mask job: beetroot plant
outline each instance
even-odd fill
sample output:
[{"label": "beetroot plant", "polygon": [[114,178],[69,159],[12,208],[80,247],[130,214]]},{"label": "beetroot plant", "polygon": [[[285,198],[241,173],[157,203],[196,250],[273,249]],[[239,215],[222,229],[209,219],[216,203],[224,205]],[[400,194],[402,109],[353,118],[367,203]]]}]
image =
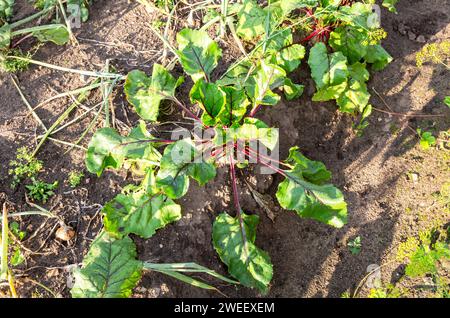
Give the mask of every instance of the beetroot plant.
[{"label": "beetroot plant", "polygon": [[[347,205],[341,191],[330,183],[331,175],[323,163],[306,158],[297,146],[292,147],[287,158],[281,161],[271,155],[277,151],[278,130],[255,117],[263,108],[277,105],[283,92],[286,99],[294,99],[302,94],[304,86],[288,77],[299,67],[306,54],[316,88],[313,101],[335,100],[340,110],[355,116],[362,113],[359,128],[368,124],[364,120],[371,112],[367,82],[369,78],[368,66],[375,70],[381,69],[393,59],[379,44],[384,35],[378,17],[368,2],[324,0],[320,1],[270,1],[264,8],[251,0],[247,0],[229,7],[227,20],[233,23],[233,33],[253,48],[218,77],[216,69],[222,55],[219,45],[203,30],[184,29],[177,34],[175,48],[165,41],[193,83],[189,95],[190,106],[177,98],[176,90],[184,81],[183,77],[176,78],[162,65],[154,64],[151,77],[137,69],[127,74],[124,88],[127,99],[141,119],[137,127],[124,137],[111,127],[105,127],[96,131],[89,144],[86,157],[87,170],[100,177],[105,169],[129,169],[143,179],[139,185],[131,184],[102,208],[104,229],[94,244],[78,274],[76,285],[72,291],[74,296],[109,296],[99,291],[110,285],[103,273],[111,264],[104,259],[96,260],[92,255],[101,255],[104,251],[94,252],[107,239],[129,251],[134,251],[134,245],[127,235],[134,234],[144,238],[151,238],[156,231],[181,218],[183,208],[176,202],[187,193],[192,178],[201,186],[215,179],[217,166],[228,166],[233,194],[233,206],[226,211],[219,211],[212,226],[212,243],[222,262],[227,265],[229,274],[243,285],[267,293],[273,274],[273,269],[269,254],[255,244],[259,218],[255,211],[243,211],[240,202],[236,170],[245,168],[250,164],[258,164],[268,172],[280,174],[284,179],[278,186],[276,197],[281,207],[295,212],[299,217],[308,218],[339,228],[347,223]],[[170,138],[151,135],[145,123],[158,121],[161,103],[165,101],[171,103],[197,124],[195,130]],[[127,296],[139,278],[143,264],[135,260],[135,252],[130,252],[126,259],[131,265],[117,268],[122,286],[126,291],[112,296]],[[299,42],[293,41],[299,26],[310,32]],[[91,282],[98,276],[103,278],[97,285]],[[91,293],[94,284],[97,291]]]}]

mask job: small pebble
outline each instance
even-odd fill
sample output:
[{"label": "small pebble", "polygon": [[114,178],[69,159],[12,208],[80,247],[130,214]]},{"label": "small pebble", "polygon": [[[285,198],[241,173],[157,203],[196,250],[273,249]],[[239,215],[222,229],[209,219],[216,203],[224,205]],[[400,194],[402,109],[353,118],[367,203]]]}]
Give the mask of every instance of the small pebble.
[{"label": "small pebble", "polygon": [[416,173],[411,173],[410,176],[410,178],[413,183],[417,183],[419,179],[419,175]]},{"label": "small pebble", "polygon": [[419,35],[416,39],[417,42],[421,43],[425,43],[426,41],[425,37],[423,35]]},{"label": "small pebble", "polygon": [[401,22],[398,26],[398,30],[400,34],[405,35],[406,35],[406,26],[402,23]]}]

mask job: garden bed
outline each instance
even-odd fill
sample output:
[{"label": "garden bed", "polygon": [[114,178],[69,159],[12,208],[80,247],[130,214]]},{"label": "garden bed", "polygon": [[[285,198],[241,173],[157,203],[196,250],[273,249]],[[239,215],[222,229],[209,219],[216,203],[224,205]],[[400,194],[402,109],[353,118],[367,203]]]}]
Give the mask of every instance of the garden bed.
[{"label": "garden bed", "polygon": [[[290,147],[297,145],[307,157],[323,162],[333,175],[332,182],[343,191],[348,207],[348,223],[339,230],[313,220],[299,218],[295,213],[277,207],[275,195],[281,176],[251,174],[252,167],[237,174],[242,209],[260,215],[256,244],[270,255],[275,270],[268,297],[339,297],[346,291],[354,290],[366,273],[367,266],[391,261],[399,244],[432,224],[437,218],[443,224],[449,221],[449,213],[435,196],[450,179],[448,150],[430,149],[426,151],[420,148],[417,136],[409,127],[446,131],[450,125],[450,109],[441,103],[448,92],[449,74],[441,65],[425,65],[420,69],[416,67],[415,54],[426,44],[450,39],[449,16],[441,9],[449,5],[449,1],[426,1],[400,0],[397,6],[398,15],[383,10],[382,25],[389,34],[382,44],[395,60],[382,71],[373,73],[368,84],[373,107],[387,112],[374,111],[362,136],[358,137],[352,128],[353,118],[337,111],[335,103],[310,101],[315,89],[305,58],[292,77],[306,86],[302,98],[292,101],[282,100],[277,106],[267,107],[257,115],[268,124],[280,128],[280,158],[286,158]],[[44,285],[56,295],[70,298],[69,273],[64,266],[80,263],[102,226],[99,207],[119,193],[124,185],[132,182],[133,176],[125,171],[107,171],[99,178],[85,170],[84,151],[77,149],[65,153],[68,147],[48,141],[36,157],[45,162],[40,177],[47,182],[59,181],[60,186],[45,206],[75,229],[77,237],[67,242],[55,239],[58,221],[37,216],[23,217],[19,223],[22,230],[35,237],[24,241],[26,262],[14,268],[17,292],[21,297],[50,297],[55,296],[35,282]],[[112,1],[98,0],[90,7],[90,19],[74,32],[80,44],[61,46],[46,43],[33,59],[77,69],[101,70],[108,59],[123,75],[136,68],[150,74],[155,59],[160,57],[163,44],[147,26],[158,15],[150,16],[142,5],[124,0]],[[139,259],[154,262],[195,262],[223,274],[227,272],[216,253],[211,241],[212,223],[216,216],[224,211],[233,212],[233,200],[228,168],[220,167],[213,181],[202,188],[192,182],[189,193],[178,201],[182,208],[183,219],[169,225],[148,240],[131,235],[136,244]],[[35,145],[37,136],[43,131],[30,114],[13,84],[9,74],[1,73],[0,78],[0,162],[0,190],[14,211],[30,210],[25,199],[25,187],[21,184],[15,191],[10,188],[11,178],[8,174],[8,162],[14,159],[17,148]],[[18,83],[32,106],[52,96],[87,84],[86,79],[77,75],[55,71],[42,67],[31,66],[29,70],[17,74]],[[134,292],[133,297],[215,297],[221,295],[213,291],[202,290],[157,273],[145,273]],[[116,120],[133,127],[139,119],[123,95],[123,86],[113,94]],[[56,100],[35,111],[47,127],[61,115],[62,106],[71,100]],[[223,51],[223,58],[215,72],[221,73],[240,53],[231,38],[218,42]],[[229,297],[259,297],[257,290],[220,284],[214,285]],[[256,201],[245,181],[274,202],[272,221]],[[58,139],[74,142],[90,123],[88,119],[56,135]],[[390,283],[402,271],[397,262],[382,268],[383,282]],[[81,185],[73,189],[67,184],[67,175],[73,170],[84,171],[85,177]],[[17,1],[17,19],[30,14],[33,8],[25,1]],[[361,239],[361,251],[357,256],[350,253],[347,243],[359,235]],[[177,94],[187,100],[191,84],[184,83]],[[407,117],[390,113],[409,113],[446,116],[440,117]],[[164,120],[178,121],[179,116],[175,113],[163,115]],[[182,68],[176,65],[173,74],[182,75]],[[177,31],[185,26],[176,24]]]}]

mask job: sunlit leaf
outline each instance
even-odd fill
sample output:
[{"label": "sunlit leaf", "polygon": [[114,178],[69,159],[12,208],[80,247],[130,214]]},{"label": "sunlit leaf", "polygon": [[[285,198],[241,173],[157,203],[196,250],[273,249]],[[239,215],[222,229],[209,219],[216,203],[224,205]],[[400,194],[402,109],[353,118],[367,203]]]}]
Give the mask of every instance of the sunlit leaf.
[{"label": "sunlit leaf", "polygon": [[123,298],[130,297],[133,289],[141,277],[142,266],[142,262],[136,259],[136,247],[132,240],[128,237],[121,239],[116,239],[111,237],[105,232],[101,232],[93,242],[88,253],[83,260],[82,268],[74,270],[75,283],[71,291],[72,297],[77,298]]},{"label": "sunlit leaf", "polygon": [[241,282],[244,286],[256,288],[266,294],[273,274],[273,270],[269,255],[255,245],[256,234],[256,230],[259,220],[258,215],[249,215],[241,213],[245,236],[243,236],[240,226],[240,222],[238,217],[232,217],[226,213],[221,213],[214,221],[212,234],[214,247],[222,261],[228,266],[228,270],[230,274]]},{"label": "sunlit leaf", "polygon": [[154,63],[152,75],[149,79],[144,72],[137,70],[132,71],[128,73],[124,88],[124,89],[128,102],[134,106],[136,111],[143,119],[151,121],[156,121],[158,117],[160,104],[162,100],[173,98],[177,87],[184,81],[183,77],[181,77],[177,80],[162,66]]},{"label": "sunlit leaf", "polygon": [[189,74],[195,82],[201,78],[208,80],[212,72],[217,65],[222,53],[217,43],[211,39],[205,31],[186,29],[184,29],[177,34],[178,54],[185,73]]}]

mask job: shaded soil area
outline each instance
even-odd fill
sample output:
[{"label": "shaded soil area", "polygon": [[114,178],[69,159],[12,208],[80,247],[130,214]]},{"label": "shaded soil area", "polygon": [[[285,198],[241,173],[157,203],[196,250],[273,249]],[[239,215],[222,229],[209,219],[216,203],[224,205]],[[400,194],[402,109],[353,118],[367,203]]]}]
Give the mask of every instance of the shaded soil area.
[{"label": "shaded soil area", "polygon": [[[349,223],[341,229],[335,229],[311,220],[301,219],[294,213],[274,207],[275,221],[271,221],[254,199],[245,181],[273,199],[280,179],[276,176],[253,173],[254,166],[238,174],[243,210],[260,215],[256,244],[270,254],[275,272],[268,297],[338,297],[345,291],[354,289],[366,273],[367,265],[386,263],[400,242],[436,221],[449,222],[450,216],[433,197],[450,178],[448,151],[433,149],[424,152],[419,146],[415,129],[419,127],[436,132],[450,128],[450,109],[441,102],[449,93],[449,73],[443,66],[427,65],[417,69],[414,55],[426,44],[450,39],[449,11],[450,1],[435,1],[399,0],[397,16],[383,10],[382,23],[389,35],[383,45],[395,59],[384,71],[373,73],[368,86],[372,95],[371,104],[377,109],[399,113],[411,112],[439,116],[435,117],[406,117],[375,111],[362,137],[357,137],[352,128],[355,119],[339,113],[333,103],[311,103],[314,87],[306,63],[293,75],[294,79],[305,84],[305,93],[300,99],[264,109],[258,117],[280,129],[280,157],[285,158],[290,147],[297,145],[306,156],[323,162],[333,174],[333,182],[343,191],[349,206]],[[42,284],[59,296],[69,297],[70,275],[67,265],[80,263],[92,240],[101,228],[100,206],[116,195],[124,185],[134,181],[128,172],[106,172],[100,179],[84,170],[84,150],[76,149],[66,153],[68,147],[49,141],[37,155],[46,164],[39,177],[47,182],[60,181],[57,193],[45,206],[76,230],[76,238],[68,243],[54,239],[58,221],[37,216],[22,217],[19,223],[28,236],[22,243],[27,261],[14,269],[18,293],[24,297],[53,297],[51,293],[37,284]],[[142,6],[123,0],[111,1],[99,0],[92,6],[90,19],[74,32],[80,44],[61,47],[47,44],[39,50],[34,59],[68,67],[89,70],[101,70],[108,59],[122,74],[138,68],[149,73],[154,62],[161,57],[163,45],[148,27],[149,16]],[[140,259],[155,262],[195,262],[225,274],[226,269],[214,251],[211,240],[212,221],[222,211],[233,213],[229,175],[227,168],[219,168],[217,178],[202,188],[192,182],[188,195],[178,201],[183,210],[183,219],[166,227],[150,239],[144,240],[134,237]],[[21,185],[14,191],[10,189],[11,178],[8,174],[8,162],[14,159],[17,148],[36,145],[36,139],[43,131],[26,108],[8,74],[0,74],[0,192],[4,192],[14,212],[29,210],[25,197],[25,186]],[[86,85],[86,78],[33,65],[29,70],[16,75],[20,86],[31,105],[36,105],[53,95]],[[156,273],[146,273],[135,290],[135,297],[215,297],[220,295],[193,287]],[[138,118],[124,98],[123,88],[119,87],[114,94],[115,116],[119,127],[136,125]],[[35,111],[46,126],[50,126],[71,101],[60,98]],[[73,143],[90,123],[86,119],[53,137]],[[233,41],[226,39],[219,44],[224,50],[224,59],[216,72],[223,70],[238,54]],[[259,297],[258,292],[245,288],[218,285],[221,292],[232,297]],[[81,185],[74,190],[67,184],[67,175],[71,170],[84,171],[86,176]],[[362,239],[362,249],[360,255],[351,255],[346,242],[358,236]],[[18,18],[28,15],[33,10],[26,1],[18,1]],[[383,267],[383,281],[390,282],[397,265]],[[184,83],[178,95],[187,97],[191,83]],[[86,106],[95,105],[101,98],[98,92],[91,97]],[[180,67],[175,65],[174,72],[181,75]],[[175,120],[174,114],[161,118]],[[177,28],[185,27],[181,18]],[[411,181],[411,172],[418,176]],[[163,132],[163,126],[153,128]]]}]

